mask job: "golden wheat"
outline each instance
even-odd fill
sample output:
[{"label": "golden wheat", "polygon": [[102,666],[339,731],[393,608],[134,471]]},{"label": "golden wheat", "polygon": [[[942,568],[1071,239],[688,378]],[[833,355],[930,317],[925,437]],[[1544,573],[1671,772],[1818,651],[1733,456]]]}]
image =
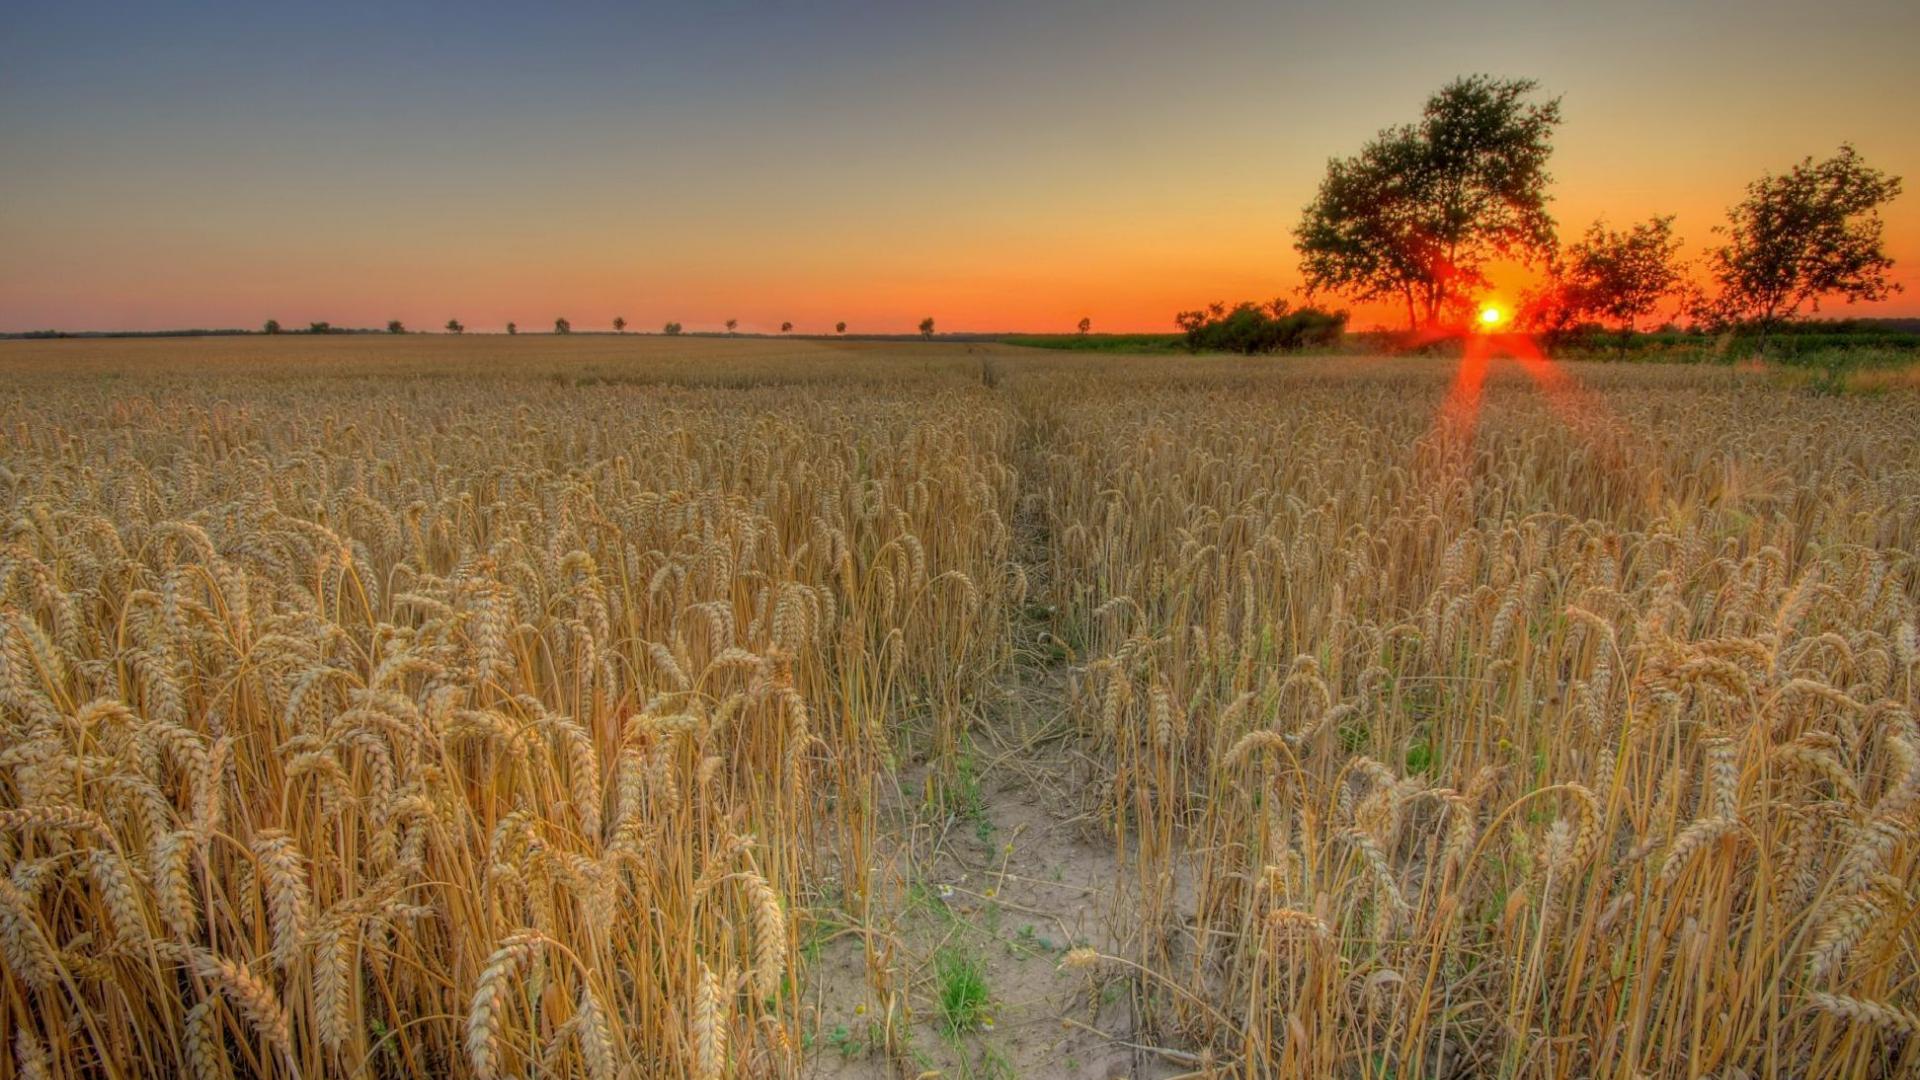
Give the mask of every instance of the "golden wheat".
[{"label": "golden wheat", "polygon": [[903,776],[924,767],[929,800],[960,787],[973,739],[1023,686],[1059,679],[1080,817],[1105,827],[1111,908],[1096,937],[1062,945],[1060,979],[1125,988],[1126,1043],[1214,1076],[1901,1076],[1920,1066],[1910,959],[1920,948],[1920,698],[1920,400],[1909,393],[1814,399],[1723,368],[1582,367],[1575,393],[1496,367],[1474,398],[1444,361],[1091,360],[1006,354],[992,380],[962,345],[905,356],[865,347],[590,342],[543,361],[494,343],[385,343],[43,343],[0,356],[0,908],[0,1011],[12,1025],[0,1075],[106,1075],[116,1067],[169,1075],[799,1076],[824,1035],[811,955],[834,937],[852,944],[887,1070],[912,1069],[937,998],[896,924],[918,825]]}]

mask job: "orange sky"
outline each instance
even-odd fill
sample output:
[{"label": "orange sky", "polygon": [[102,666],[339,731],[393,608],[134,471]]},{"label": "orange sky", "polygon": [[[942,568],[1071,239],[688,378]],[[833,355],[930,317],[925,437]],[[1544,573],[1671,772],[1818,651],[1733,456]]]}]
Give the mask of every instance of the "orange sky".
[{"label": "orange sky", "polygon": [[[1331,156],[1351,154],[1381,126],[1413,119],[1425,95],[1463,72],[1532,77],[1565,100],[1553,168],[1563,238],[1604,213],[1615,225],[1669,212],[1695,252],[1749,179],[1849,141],[1915,189],[1886,213],[1888,245],[1908,294],[1861,314],[1920,314],[1920,140],[1910,112],[1920,92],[1920,4],[1835,1],[1810,10],[1785,3],[1626,4],[1569,13],[1521,3],[1416,4],[1409,1],[1324,10],[1271,5],[1008,4],[956,9],[722,3],[666,16],[622,7],[543,10],[344,5],[298,16],[241,5],[85,7],[9,13],[8,35],[37,44],[0,73],[0,330],[305,324],[437,326],[455,316],[477,330],[548,327],[558,314],[587,329],[621,315],[643,330],[673,319],[700,330],[735,316],[745,329],[823,331],[842,318],[855,330],[899,333],[932,314],[943,330],[1067,330],[1084,314],[1101,330],[1170,330],[1172,313],[1216,299],[1269,299],[1297,288],[1290,231]],[[1358,311],[1357,326],[1399,317],[1386,307]]]}]

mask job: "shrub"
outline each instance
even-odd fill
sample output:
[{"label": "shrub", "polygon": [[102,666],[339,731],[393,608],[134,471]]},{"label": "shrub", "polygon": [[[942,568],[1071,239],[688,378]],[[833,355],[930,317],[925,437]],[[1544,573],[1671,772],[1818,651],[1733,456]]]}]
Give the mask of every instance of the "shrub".
[{"label": "shrub", "polygon": [[1185,333],[1188,351],[1221,351],[1252,355],[1329,347],[1338,343],[1344,334],[1349,315],[1343,311],[1330,311],[1310,306],[1290,311],[1286,300],[1277,300],[1263,306],[1246,300],[1230,309],[1217,302],[1204,311],[1183,312],[1174,319]]}]

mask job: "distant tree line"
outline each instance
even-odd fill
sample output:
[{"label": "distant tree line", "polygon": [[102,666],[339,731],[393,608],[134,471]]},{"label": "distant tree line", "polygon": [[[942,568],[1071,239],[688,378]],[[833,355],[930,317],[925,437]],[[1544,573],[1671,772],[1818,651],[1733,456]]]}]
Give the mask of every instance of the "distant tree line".
[{"label": "distant tree line", "polygon": [[[326,334],[340,332],[329,321],[310,322],[307,333]],[[442,329],[449,334],[463,334],[467,328],[458,318],[447,319]],[[282,325],[278,319],[266,319],[262,325],[261,333],[271,335],[283,333]],[[571,334],[572,328],[571,319],[560,317],[555,319],[553,333],[558,334]],[[394,319],[385,323],[385,332],[392,334],[409,334],[402,320]],[[611,327],[616,334],[624,334],[630,324],[622,315],[611,319]],[[660,331],[667,335],[683,334],[683,325],[677,321],[668,321]],[[791,321],[782,321],[779,325],[780,334],[792,333],[796,325]],[[738,320],[729,318],[723,323],[728,334],[737,332]],[[518,334],[517,322],[507,322],[504,330],[508,335]],[[834,324],[834,332],[844,334],[848,325],[844,320]],[[36,331],[41,336],[64,336],[61,331]],[[929,319],[920,329],[924,334],[930,324]],[[223,333],[246,333],[243,329]],[[364,331],[345,331],[355,333]]]}]

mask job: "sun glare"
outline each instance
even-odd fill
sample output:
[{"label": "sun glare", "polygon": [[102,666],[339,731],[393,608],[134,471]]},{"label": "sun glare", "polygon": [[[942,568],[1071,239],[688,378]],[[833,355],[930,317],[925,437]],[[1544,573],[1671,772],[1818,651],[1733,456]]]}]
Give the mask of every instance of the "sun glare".
[{"label": "sun glare", "polygon": [[1491,328],[1500,324],[1505,321],[1505,313],[1498,307],[1491,304],[1482,309],[1479,315],[1479,322],[1485,327]]}]

